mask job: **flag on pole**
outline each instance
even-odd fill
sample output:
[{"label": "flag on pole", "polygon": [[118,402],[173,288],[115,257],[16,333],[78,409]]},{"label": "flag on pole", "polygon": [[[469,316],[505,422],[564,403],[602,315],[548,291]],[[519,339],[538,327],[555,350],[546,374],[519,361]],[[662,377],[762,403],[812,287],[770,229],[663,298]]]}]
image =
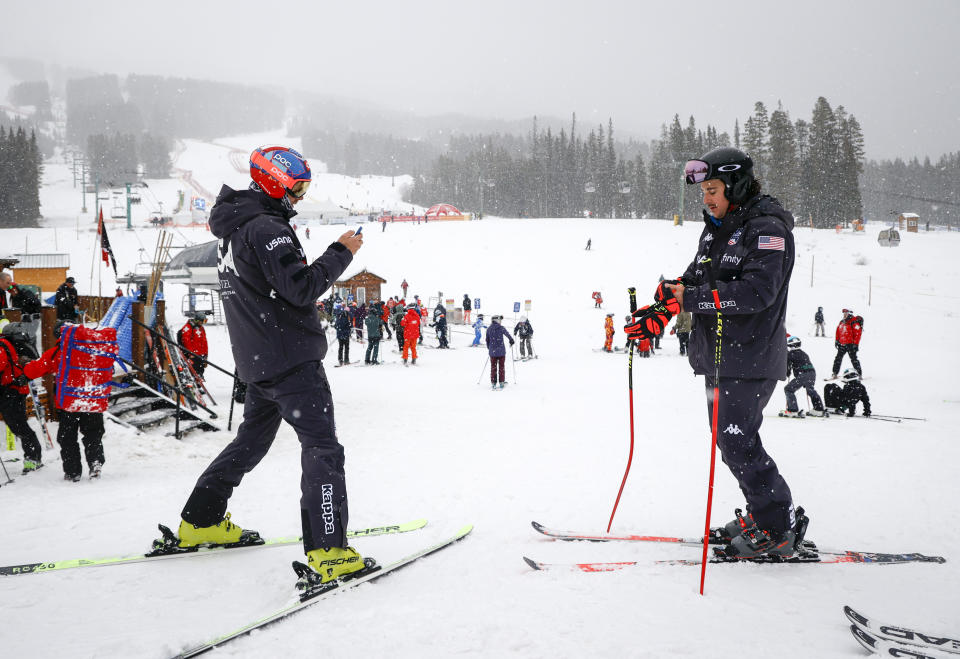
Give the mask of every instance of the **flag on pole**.
[{"label": "flag on pole", "polygon": [[102,259],[106,265],[111,265],[111,261],[116,276],[118,277],[116,260],[110,244],[103,218],[103,212],[101,207],[99,215],[98,232],[100,239],[100,243]]}]

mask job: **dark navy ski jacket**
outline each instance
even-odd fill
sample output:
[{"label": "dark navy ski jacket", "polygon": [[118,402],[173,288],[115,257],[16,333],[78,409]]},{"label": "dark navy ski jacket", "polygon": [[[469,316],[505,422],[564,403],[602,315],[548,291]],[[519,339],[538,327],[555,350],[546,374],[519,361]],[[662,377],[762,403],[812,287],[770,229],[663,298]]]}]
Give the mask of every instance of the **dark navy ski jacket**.
[{"label": "dark navy ski jacket", "polygon": [[352,253],[341,243],[332,243],[320,257],[310,264],[306,263],[304,251],[289,221],[296,213],[278,200],[269,197],[259,190],[236,190],[224,185],[211,212],[209,224],[211,231],[220,241],[218,249],[218,269],[222,300],[236,367],[241,380],[248,383],[269,380],[307,362],[322,360],[327,350],[327,343],[315,302],[335,282],[352,260]]},{"label": "dark navy ski jacket", "polygon": [[791,350],[788,349],[788,377],[792,371],[795,378],[802,373],[808,372],[815,376],[815,369],[807,353],[798,348]]},{"label": "dark navy ski jacket", "polygon": [[689,361],[696,374],[711,375],[715,372],[716,311],[707,273],[699,263],[701,257],[708,256],[716,279],[723,318],[720,377],[784,380],[787,375],[787,357],[785,320],[789,283],[794,263],[793,216],[774,198],[764,195],[752,198],[725,217],[718,228],[707,215],[696,256],[683,275],[684,287],[683,308],[694,315],[689,347]]},{"label": "dark navy ski jacket", "polygon": [[486,343],[490,357],[504,357],[506,353],[504,339],[506,336],[512,347],[514,340],[508,331],[498,322],[492,322],[487,331],[486,336]]}]

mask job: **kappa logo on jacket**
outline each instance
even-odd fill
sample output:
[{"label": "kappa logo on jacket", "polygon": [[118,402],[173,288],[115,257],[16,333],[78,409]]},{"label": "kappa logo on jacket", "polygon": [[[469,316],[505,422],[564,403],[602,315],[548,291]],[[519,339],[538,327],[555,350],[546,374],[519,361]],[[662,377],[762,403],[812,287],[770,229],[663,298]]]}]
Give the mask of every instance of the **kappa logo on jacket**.
[{"label": "kappa logo on jacket", "polygon": [[745,435],[745,433],[740,429],[738,425],[734,424],[729,424],[727,428],[723,431],[725,435],[726,434],[739,435]]}]

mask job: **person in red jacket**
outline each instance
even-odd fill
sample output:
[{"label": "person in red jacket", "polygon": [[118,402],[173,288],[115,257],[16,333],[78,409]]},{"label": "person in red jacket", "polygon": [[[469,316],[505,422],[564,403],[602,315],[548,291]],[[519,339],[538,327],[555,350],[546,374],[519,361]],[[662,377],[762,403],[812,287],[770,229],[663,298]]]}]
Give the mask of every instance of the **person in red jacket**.
[{"label": "person in red jacket", "polygon": [[613,323],[613,314],[609,313],[606,317],[604,326],[606,339],[604,345],[604,351],[609,352],[613,352],[612,347],[613,338],[615,331]]},{"label": "person in red jacket", "polygon": [[834,361],[831,378],[836,379],[840,370],[844,354],[849,354],[851,362],[857,373],[862,377],[862,368],[857,356],[863,325],[863,318],[854,314],[851,309],[842,309],[843,317],[837,328],[835,338],[835,345],[838,351]]},{"label": "person in red jacket", "polygon": [[[82,432],[82,441],[90,479],[99,478],[105,460],[102,439],[104,432],[103,413],[106,409],[109,387],[97,380],[109,381],[112,376],[112,361],[108,353],[117,351],[115,330],[86,330],[81,326],[66,324],[57,327],[58,343],[38,358],[24,365],[23,372],[30,381],[48,374],[57,374],[58,388],[55,404],[58,409],[59,424],[57,436],[66,481],[80,482],[82,467],[78,436]],[[83,350],[61,354],[64,345],[69,346],[76,336],[78,345],[95,345],[101,356],[93,356]],[[99,378],[90,375],[98,370],[103,372]],[[96,336],[108,332],[112,333],[112,337]],[[112,351],[105,345],[112,341]],[[60,339],[60,332],[66,333],[64,339]],[[76,332],[87,332],[83,337]],[[102,362],[111,364],[108,369]]]},{"label": "person in red jacket", "polygon": [[203,326],[206,320],[206,314],[197,311],[177,333],[177,341],[196,356],[188,354],[184,355],[189,359],[194,370],[199,377],[203,377],[208,355],[208,344],[205,330]]},{"label": "person in red jacket", "polygon": [[30,427],[27,421],[25,399],[29,391],[26,378],[20,364],[23,359],[34,355],[27,354],[33,350],[32,346],[25,346],[21,343],[21,355],[17,352],[15,337],[27,338],[19,323],[11,323],[6,325],[0,338],[0,413],[10,430],[20,439],[24,454],[23,475],[42,468],[41,446],[34,431]]},{"label": "person in red jacket", "polygon": [[403,363],[407,365],[408,352],[412,352],[412,364],[416,364],[417,356],[417,342],[420,336],[420,331],[421,317],[416,304],[410,304],[401,322],[403,328],[404,338],[404,343],[402,355]]}]

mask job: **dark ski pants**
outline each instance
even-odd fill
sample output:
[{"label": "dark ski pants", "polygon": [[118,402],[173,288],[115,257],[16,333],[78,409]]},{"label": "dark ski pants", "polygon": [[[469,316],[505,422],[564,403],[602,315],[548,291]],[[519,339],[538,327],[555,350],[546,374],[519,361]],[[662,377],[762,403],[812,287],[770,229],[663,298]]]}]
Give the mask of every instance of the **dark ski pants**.
[{"label": "dark ski pants", "polygon": [[395,334],[398,344],[398,351],[403,351],[404,341],[403,330],[402,326],[395,327]]},{"label": "dark ski pants", "polygon": [[5,386],[0,386],[0,414],[7,425],[16,437],[20,438],[25,460],[41,462],[41,445],[35,433],[28,424],[26,414],[25,395]]},{"label": "dark ski pants", "polygon": [[858,346],[854,344],[842,344],[838,346],[838,351],[833,364],[833,375],[839,374],[844,354],[848,354],[853,367],[857,372],[858,374],[862,375],[862,370],[861,365],[857,357]]},{"label": "dark ski pants", "polygon": [[[718,411],[717,442],[723,461],[736,479],[746,500],[748,512],[752,514],[761,529],[777,532],[792,528],[794,521],[794,512],[790,490],[772,458],[767,453],[762,445],[759,430],[763,418],[762,412],[776,387],[778,381],[770,379],[745,379],[721,377],[719,391],[720,398]],[[714,378],[706,375],[706,386],[708,418],[712,421]]]},{"label": "dark ski pants", "polygon": [[446,335],[446,331],[440,331],[437,335],[439,343],[439,348],[449,348],[448,340]]},{"label": "dark ski pants", "polygon": [[199,526],[210,526],[219,523],[226,513],[228,500],[245,475],[257,466],[272,445],[281,421],[286,421],[296,432],[301,445],[301,516],[305,552],[318,548],[345,547],[348,512],[343,448],[337,440],[331,391],[320,362],[309,362],[273,380],[248,384],[243,419],[236,436],[202,473],[181,514],[186,522]]},{"label": "dark ski pants", "polygon": [[205,371],[206,365],[206,361],[203,357],[195,356],[188,357],[191,366],[195,372],[198,377],[202,379]]},{"label": "dark ski pants", "polygon": [[689,332],[677,332],[677,336],[679,341],[679,351],[681,355],[685,355],[688,348],[689,342]]},{"label": "dark ski pants", "polygon": [[505,356],[496,357],[492,356],[490,358],[490,362],[491,384],[497,384],[499,374],[499,382],[505,382]]},{"label": "dark ski pants", "polygon": [[369,338],[368,345],[365,355],[365,363],[369,363],[378,361],[380,339]]},{"label": "dark ski pants", "polygon": [[522,358],[528,354],[533,358],[532,341],[531,337],[519,337],[519,350]]},{"label": "dark ski pants", "polygon": [[825,330],[825,326],[823,322],[815,322],[815,337],[819,336],[826,337]]},{"label": "dark ski pants", "polygon": [[349,345],[350,339],[338,339],[338,362],[341,364],[349,363]]},{"label": "dark ski pants", "polygon": [[796,377],[787,384],[784,390],[786,397],[788,411],[798,411],[799,408],[795,392],[801,388],[805,390],[809,396],[814,410],[823,410],[823,403],[816,389],[816,374],[814,370],[807,370],[796,375]]},{"label": "dark ski pants", "polygon": [[62,410],[58,410],[59,424],[57,440],[61,448],[60,452],[64,473],[72,477],[82,475],[82,466],[78,441],[78,433],[82,434],[82,441],[84,448],[84,454],[88,467],[97,462],[102,465],[105,461],[102,439],[104,432],[103,414],[98,412],[69,412]]}]

